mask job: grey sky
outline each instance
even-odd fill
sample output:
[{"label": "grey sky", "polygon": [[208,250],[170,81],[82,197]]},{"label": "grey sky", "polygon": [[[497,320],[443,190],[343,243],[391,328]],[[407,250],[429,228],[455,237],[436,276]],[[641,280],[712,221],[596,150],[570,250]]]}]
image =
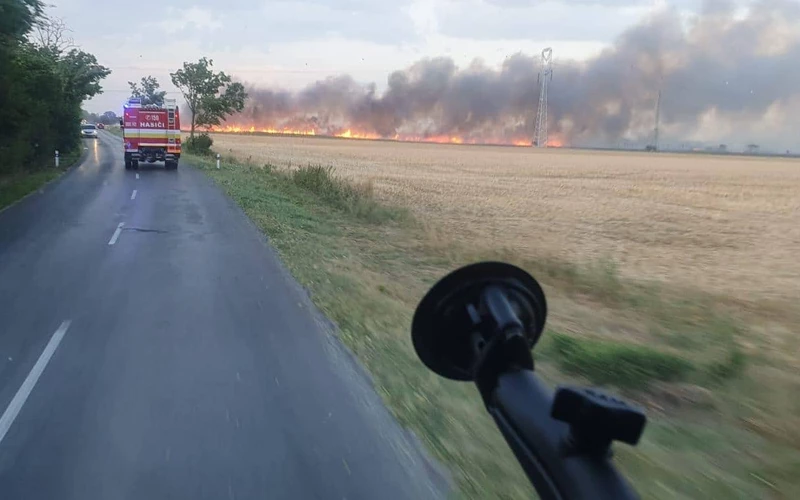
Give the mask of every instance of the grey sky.
[{"label": "grey sky", "polygon": [[[384,88],[389,74],[424,57],[449,56],[459,65],[467,65],[477,57],[494,66],[516,52],[536,54],[547,44],[555,47],[556,58],[582,59],[597,53],[627,27],[655,9],[664,8],[665,2],[645,0],[580,1],[492,0],[385,0],[355,1],[308,0],[298,1],[190,0],[163,1],[141,0],[135,4],[114,0],[52,0],[51,14],[66,20],[77,43],[114,71],[104,83],[105,92],[86,105],[92,111],[116,110],[127,95],[127,82],[152,73],[168,91],[173,91],[168,74],[186,61],[209,55],[221,69],[247,82],[294,89],[330,75],[348,73],[358,82],[375,82],[379,89]],[[681,9],[699,8],[699,2],[682,0]]]}]

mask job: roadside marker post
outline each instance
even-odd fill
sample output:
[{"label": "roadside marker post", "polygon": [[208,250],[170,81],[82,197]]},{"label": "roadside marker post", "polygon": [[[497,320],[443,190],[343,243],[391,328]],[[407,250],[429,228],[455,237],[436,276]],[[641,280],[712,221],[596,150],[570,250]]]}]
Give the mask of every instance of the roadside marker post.
[{"label": "roadside marker post", "polygon": [[216,156],[216,168],[219,169],[220,169],[220,156],[219,152]]},{"label": "roadside marker post", "polygon": [[58,168],[59,166],[59,151],[57,150],[55,150],[55,167]]}]

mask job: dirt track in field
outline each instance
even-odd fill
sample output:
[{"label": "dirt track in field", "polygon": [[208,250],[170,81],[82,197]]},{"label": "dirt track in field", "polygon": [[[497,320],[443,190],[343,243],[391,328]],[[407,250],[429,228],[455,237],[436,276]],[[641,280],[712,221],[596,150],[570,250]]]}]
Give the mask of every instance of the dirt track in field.
[{"label": "dirt track in field", "polygon": [[313,164],[333,166],[340,175],[373,184],[379,197],[408,206],[421,218],[433,221],[449,236],[476,245],[508,247],[531,256],[544,255],[580,263],[610,258],[618,262],[622,273],[631,278],[657,279],[745,299],[800,299],[800,160],[734,157],[584,151],[482,146],[465,146],[349,140],[232,135],[214,135],[214,150],[243,159],[285,167]]}]

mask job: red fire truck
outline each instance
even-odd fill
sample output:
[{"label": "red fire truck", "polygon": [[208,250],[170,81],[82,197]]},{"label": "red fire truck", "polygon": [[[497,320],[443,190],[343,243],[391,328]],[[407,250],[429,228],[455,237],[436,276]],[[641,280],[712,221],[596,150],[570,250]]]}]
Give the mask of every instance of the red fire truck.
[{"label": "red fire truck", "polygon": [[146,161],[150,163],[157,161],[164,161],[166,169],[177,169],[181,151],[181,144],[179,110],[175,99],[164,99],[164,106],[143,105],[138,97],[126,100],[123,111],[123,117],[120,121],[123,133],[123,140],[126,169],[138,169],[139,161]]}]

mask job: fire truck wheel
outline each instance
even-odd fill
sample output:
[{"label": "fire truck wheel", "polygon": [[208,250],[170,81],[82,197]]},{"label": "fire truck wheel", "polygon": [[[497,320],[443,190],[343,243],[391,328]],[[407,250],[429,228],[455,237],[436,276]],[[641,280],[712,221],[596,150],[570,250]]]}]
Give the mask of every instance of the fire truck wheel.
[{"label": "fire truck wheel", "polygon": [[126,170],[130,170],[132,168],[132,164],[131,160],[125,160],[125,168]]},{"label": "fire truck wheel", "polygon": [[138,170],[139,166],[139,164],[138,160],[133,160],[132,163],[132,167],[134,170]]},{"label": "fire truck wheel", "polygon": [[177,169],[178,165],[179,164],[175,161],[166,161],[165,164],[165,169],[169,170],[173,170]]}]

